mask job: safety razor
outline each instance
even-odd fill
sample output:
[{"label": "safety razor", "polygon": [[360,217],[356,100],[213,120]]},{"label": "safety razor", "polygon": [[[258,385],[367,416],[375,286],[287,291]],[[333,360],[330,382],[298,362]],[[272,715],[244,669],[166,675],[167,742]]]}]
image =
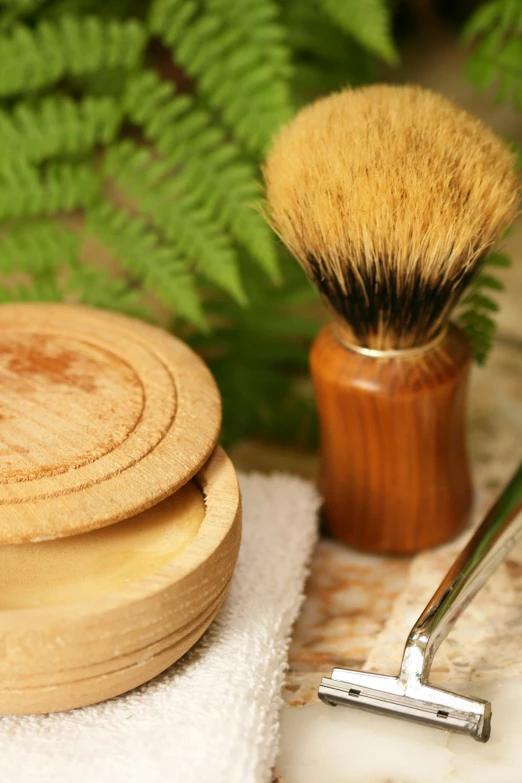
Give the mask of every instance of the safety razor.
[{"label": "safety razor", "polygon": [[404,719],[416,721],[434,727],[471,735],[478,741],[485,742],[489,739],[491,724],[491,703],[485,700],[460,695],[429,684],[430,671],[435,653],[462,613],[499,564],[503,561],[522,532],[522,468],[521,464],[470,540],[451,567],[409,634],[398,677],[338,668],[333,670],[330,678],[323,678],[319,688],[319,697],[325,704],[352,706]]}]

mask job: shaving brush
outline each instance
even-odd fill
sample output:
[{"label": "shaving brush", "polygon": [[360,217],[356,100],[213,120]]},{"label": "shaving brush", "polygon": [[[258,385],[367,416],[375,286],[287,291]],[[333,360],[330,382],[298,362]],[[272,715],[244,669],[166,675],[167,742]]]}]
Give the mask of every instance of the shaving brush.
[{"label": "shaving brush", "polygon": [[480,122],[438,94],[417,87],[384,85],[341,91],[304,108],[276,136],[264,168],[268,220],[320,292],[332,316],[332,323],[323,329],[312,346],[310,361],[321,427],[321,485],[326,525],[335,537],[358,548],[375,552],[407,553],[436,545],[455,535],[468,519],[472,496],[466,448],[465,412],[471,352],[466,336],[448,319],[496,239],[516,214],[519,188],[512,154],[500,140]]}]

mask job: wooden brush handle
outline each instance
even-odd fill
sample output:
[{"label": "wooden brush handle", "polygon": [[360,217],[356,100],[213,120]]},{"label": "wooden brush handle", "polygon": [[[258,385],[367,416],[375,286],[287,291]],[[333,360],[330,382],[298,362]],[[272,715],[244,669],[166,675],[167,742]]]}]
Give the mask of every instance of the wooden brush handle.
[{"label": "wooden brush handle", "polygon": [[357,548],[373,552],[410,553],[442,543],[456,534],[468,520],[472,497],[466,447],[465,413],[471,352],[467,339],[459,329],[451,325],[443,342],[436,348],[422,354],[389,358],[367,357],[345,347],[336,339],[331,326],[326,326],[313,343],[310,359],[321,426],[321,466],[320,485],[324,500],[324,514],[328,530],[336,538]]}]

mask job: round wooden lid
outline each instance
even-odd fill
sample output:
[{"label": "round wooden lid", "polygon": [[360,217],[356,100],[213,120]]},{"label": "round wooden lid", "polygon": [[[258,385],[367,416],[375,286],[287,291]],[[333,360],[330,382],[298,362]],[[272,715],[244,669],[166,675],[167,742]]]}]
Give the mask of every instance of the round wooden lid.
[{"label": "round wooden lid", "polygon": [[66,536],[105,526],[145,510],[182,486],[204,465],[217,442],[221,420],[221,407],[218,389],[207,367],[186,345],[166,332],[131,318],[85,307],[49,304],[9,304],[0,306],[0,543],[18,543]]}]

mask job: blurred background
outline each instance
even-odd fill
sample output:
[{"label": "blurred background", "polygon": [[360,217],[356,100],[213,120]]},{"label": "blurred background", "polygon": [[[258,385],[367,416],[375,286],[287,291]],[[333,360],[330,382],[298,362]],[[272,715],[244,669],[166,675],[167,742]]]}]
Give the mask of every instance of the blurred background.
[{"label": "blurred background", "polygon": [[[333,90],[381,81],[417,83],[441,92],[488,123],[518,153],[522,131],[522,0],[403,0],[5,0],[0,1],[0,299],[79,302],[114,309],[158,323],[189,342],[205,358],[217,378],[224,401],[223,440],[241,467],[290,467],[305,473],[314,471],[317,425],[307,366],[309,345],[324,319],[323,308],[295,262],[286,255],[262,216],[262,161],[275,131],[303,104]],[[485,364],[492,345],[522,346],[522,298],[521,231],[516,224],[493,255],[458,318],[471,338],[478,364]]]}]

